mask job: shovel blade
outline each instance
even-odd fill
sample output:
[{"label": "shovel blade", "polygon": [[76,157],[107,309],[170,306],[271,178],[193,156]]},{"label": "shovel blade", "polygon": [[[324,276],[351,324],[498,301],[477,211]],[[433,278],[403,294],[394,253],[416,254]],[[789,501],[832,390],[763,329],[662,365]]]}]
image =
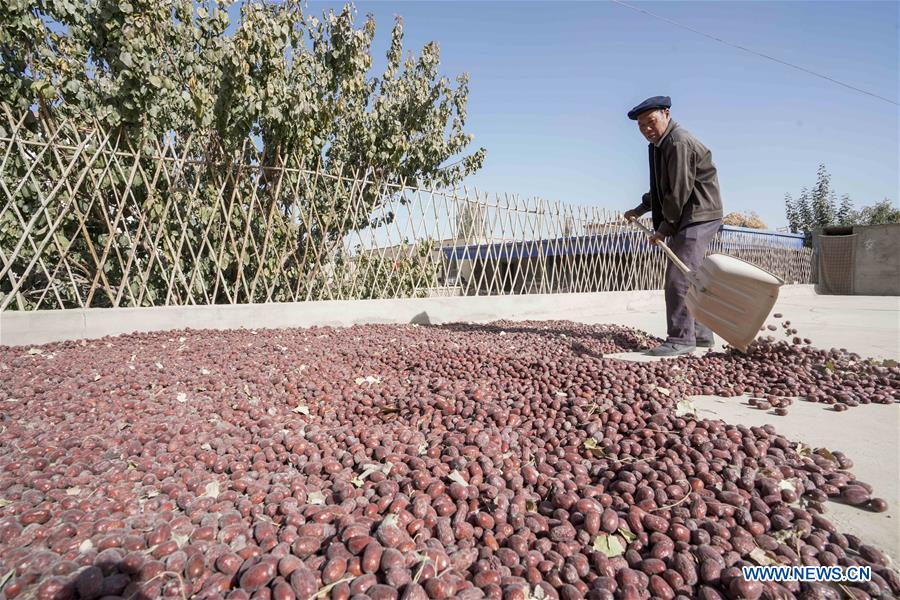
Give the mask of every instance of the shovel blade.
[{"label": "shovel blade", "polygon": [[744,352],[770,314],[778,297],[780,287],[784,282],[774,275],[752,264],[727,255],[713,254],[705,258],[699,269],[691,275],[691,285],[686,298],[687,305],[696,320],[708,327],[733,347]]}]

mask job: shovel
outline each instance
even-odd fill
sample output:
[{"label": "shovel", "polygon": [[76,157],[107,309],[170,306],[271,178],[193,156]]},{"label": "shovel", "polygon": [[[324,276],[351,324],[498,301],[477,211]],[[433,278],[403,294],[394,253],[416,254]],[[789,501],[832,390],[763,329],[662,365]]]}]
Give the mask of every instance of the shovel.
[{"label": "shovel", "polygon": [[[749,343],[754,340],[771,311],[778,297],[780,287],[785,282],[774,275],[745,261],[723,254],[707,255],[696,272],[692,272],[664,242],[656,243],[674,264],[686,277],[690,285],[686,299],[687,307],[696,320],[709,328],[736,349],[745,352]],[[649,236],[654,235],[652,231],[635,219],[630,220]]]}]

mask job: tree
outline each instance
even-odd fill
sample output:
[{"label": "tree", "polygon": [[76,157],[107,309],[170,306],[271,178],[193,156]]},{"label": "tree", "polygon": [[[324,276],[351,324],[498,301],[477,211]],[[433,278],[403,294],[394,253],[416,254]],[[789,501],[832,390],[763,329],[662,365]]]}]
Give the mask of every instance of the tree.
[{"label": "tree", "polygon": [[751,211],[749,214],[745,214],[737,212],[732,212],[726,215],[723,219],[723,223],[726,225],[751,228],[756,229],[767,229],[766,225],[755,212]]},{"label": "tree", "polygon": [[856,224],[869,226],[874,225],[895,224],[900,223],[900,211],[890,199],[885,199],[873,205],[864,208],[856,214]]},{"label": "tree", "polygon": [[[295,280],[309,276],[310,260],[321,261],[334,254],[348,232],[392,223],[395,214],[384,209],[400,185],[451,187],[482,166],[484,148],[465,154],[474,138],[465,131],[469,79],[462,73],[453,82],[439,73],[440,49],[434,41],[404,58],[402,19],[394,21],[384,73],[370,75],[375,22],[371,15],[358,27],[354,5],[317,17],[304,13],[299,2],[245,2],[232,34],[225,2],[184,0],[9,1],[0,10],[0,102],[26,116],[31,135],[40,140],[47,123],[75,122],[75,128],[99,125],[109,131],[117,147],[141,153],[141,172],[154,173],[154,142],[171,141],[190,159],[176,177],[152,182],[128,180],[127,173],[111,168],[99,191],[83,187],[70,193],[86,199],[84,226],[71,215],[61,215],[60,238],[77,240],[65,250],[79,266],[78,281],[97,281],[99,267],[90,255],[91,246],[103,247],[109,220],[124,193],[132,199],[120,218],[125,222],[148,216],[163,221],[161,239],[187,232],[201,252],[165,248],[167,261],[186,266],[201,263],[203,273],[224,272],[229,282],[284,275],[274,294],[236,283],[231,297],[216,283],[211,302],[260,301],[267,298],[285,299]],[[156,266],[158,249],[137,247],[135,260],[147,262],[149,294],[139,304],[160,304],[171,285]],[[228,226],[266,242],[261,255],[225,250]],[[35,213],[39,191],[23,186],[14,201],[23,215]],[[29,165],[14,155],[2,175],[14,182],[28,177]],[[17,222],[3,221],[2,247],[22,233]],[[62,169],[46,156],[38,171],[59,178]],[[165,202],[173,198],[190,208],[173,220]],[[305,178],[293,175],[299,168],[318,169],[330,177]],[[125,277],[116,264],[106,264],[102,278]],[[234,207],[217,202],[217,197],[237,198]],[[340,175],[368,182],[356,186]],[[317,216],[307,220],[295,218],[296,213]],[[94,298],[93,307],[113,300]],[[273,219],[270,206],[281,212]]]},{"label": "tree", "polygon": [[795,233],[802,232],[807,236],[807,243],[810,242],[812,232],[818,228],[834,224],[839,216],[846,217],[850,214],[846,212],[851,205],[849,197],[845,195],[840,209],[838,208],[835,193],[831,188],[830,175],[827,171],[824,164],[820,164],[817,173],[817,180],[812,189],[802,188],[798,198],[795,202],[788,193],[785,198],[785,205],[786,215],[791,231]]},{"label": "tree", "polygon": [[852,202],[847,194],[844,194],[841,199],[841,202],[836,215],[837,224],[842,225],[852,225],[857,221],[858,217],[853,207]]},{"label": "tree", "polygon": [[338,15],[330,12],[321,19],[303,14],[299,2],[244,2],[235,33],[228,35],[229,18],[223,3],[186,0],[134,0],[130,2],[47,0],[35,3],[14,0],[2,14],[0,92],[3,102],[24,110],[35,105],[48,116],[98,117],[105,124],[142,134],[211,135],[224,151],[238,151],[248,138],[258,139],[267,165],[277,165],[298,152],[308,163],[376,171],[381,182],[405,181],[449,187],[482,166],[484,149],[450,162],[468,147],[473,137],[464,132],[469,77],[458,75],[455,88],[438,72],[440,53],[435,41],[426,45],[418,56],[403,57],[403,23],[399,16],[393,27],[386,71],[379,77],[369,77],[375,22],[371,14],[360,29],[354,24],[355,7],[348,3]]},{"label": "tree", "polygon": [[795,233],[799,231],[801,226],[801,220],[798,207],[794,201],[790,193],[786,193],[784,198],[785,204],[785,211],[790,231]]},{"label": "tree", "polygon": [[817,173],[817,182],[811,191],[803,187],[799,197],[795,202],[789,193],[785,197],[785,212],[791,232],[803,232],[807,237],[807,243],[810,243],[811,233],[817,229],[831,225],[840,225],[844,226],[900,223],[900,211],[887,199],[858,211],[854,209],[853,203],[848,194],[843,194],[838,204],[836,192],[832,190],[830,177],[824,165],[820,164]]},{"label": "tree", "polygon": [[831,188],[830,174],[827,171],[824,164],[820,164],[818,169],[816,185],[812,188],[810,204],[812,215],[812,222],[820,226],[824,226],[834,223],[837,212],[836,205],[835,195]]}]

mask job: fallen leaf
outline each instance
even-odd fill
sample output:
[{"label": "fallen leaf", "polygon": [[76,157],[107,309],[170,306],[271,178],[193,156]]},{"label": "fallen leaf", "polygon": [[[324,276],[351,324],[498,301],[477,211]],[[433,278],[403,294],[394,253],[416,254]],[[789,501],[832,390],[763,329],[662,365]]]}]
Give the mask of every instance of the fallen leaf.
[{"label": "fallen leaf", "polygon": [[30,348],[27,353],[29,355],[38,355],[43,354],[43,349],[34,347],[35,348]]},{"label": "fallen leaf", "polygon": [[671,393],[669,389],[660,386],[656,386],[656,390],[667,397],[671,395]]},{"label": "fallen leaf", "polygon": [[369,375],[365,377],[360,377],[355,379],[355,383],[358,385],[365,383],[372,385],[380,382],[382,378],[375,376]]},{"label": "fallen leaf", "polygon": [[450,473],[448,477],[451,481],[459,483],[465,486],[469,485],[468,483],[462,476],[458,471],[455,470]]},{"label": "fallen leaf", "polygon": [[536,586],[533,593],[531,595],[531,600],[546,600],[547,596],[542,587]]},{"label": "fallen leaf", "polygon": [[683,399],[676,404],[676,412],[675,410],[676,417],[691,416],[696,416],[697,413],[696,408],[692,402],[687,399]]},{"label": "fallen leaf", "polygon": [[797,443],[796,451],[800,456],[807,457],[812,457],[812,450],[808,447],[801,443]]},{"label": "fallen leaf", "polygon": [[305,415],[306,416],[310,416],[310,411],[308,407],[304,405],[299,405],[293,409],[293,412]]},{"label": "fallen leaf", "polygon": [[374,473],[376,472],[380,472],[388,476],[394,464],[388,462],[384,465],[371,464],[365,465],[364,471],[358,476],[351,480],[351,482],[358,487],[362,487],[364,484],[364,480]]},{"label": "fallen leaf", "polygon": [[418,447],[418,455],[423,455],[427,452],[428,448],[428,444],[424,442]]},{"label": "fallen leaf", "polygon": [[176,400],[181,403],[185,403],[187,400],[187,395],[183,392],[179,392],[177,395]]},{"label": "fallen leaf", "polygon": [[774,554],[756,546],[748,555],[750,559],[760,566],[775,565],[780,564],[777,558]]},{"label": "fallen leaf", "polygon": [[892,368],[897,367],[900,363],[899,364],[897,360],[890,359],[886,359],[882,361],[882,365],[883,367]]},{"label": "fallen leaf", "polygon": [[600,447],[597,441],[594,437],[589,437],[583,442],[583,446],[592,453],[595,457],[599,458],[603,458],[605,454],[604,450]]},{"label": "fallen leaf", "polygon": [[527,499],[525,505],[527,513],[528,512],[535,512],[537,509],[537,503],[536,501],[532,499]]},{"label": "fallen leaf", "polygon": [[773,533],[772,537],[781,543],[785,543],[791,539],[797,536],[798,532],[794,530],[788,529],[782,529],[784,530],[779,530]]},{"label": "fallen leaf", "polygon": [[10,569],[0,580],[0,592],[4,588],[7,582],[11,579],[15,572],[15,569]]},{"label": "fallen leaf", "polygon": [[778,486],[780,490],[787,490],[796,491],[796,488],[792,480],[788,479],[783,479],[778,482]]},{"label": "fallen leaf", "polygon": [[397,515],[393,513],[388,513],[390,514],[386,515],[379,526],[379,528],[384,527],[398,527],[399,519]]},{"label": "fallen leaf", "polygon": [[[559,390],[558,390],[553,394],[558,397],[567,397],[567,393]],[[537,588],[540,589],[542,588]]]},{"label": "fallen leaf", "polygon": [[323,505],[325,502],[325,498],[324,494],[320,491],[316,491],[308,493],[307,498],[307,503],[314,505]]},{"label": "fallen leaf", "polygon": [[78,549],[80,553],[84,554],[90,551],[94,548],[93,542],[89,538],[79,545]]},{"label": "fallen leaf", "polygon": [[627,525],[622,525],[617,531],[624,539],[627,544],[638,539],[636,535],[629,529]]},{"label": "fallen leaf", "polygon": [[217,498],[220,492],[220,487],[218,481],[212,481],[205,486],[205,491],[204,496],[207,497]]},{"label": "fallen leaf", "polygon": [[212,449],[211,445],[209,443],[205,443],[200,446],[202,450],[211,451]]},{"label": "fallen leaf", "polygon": [[399,408],[390,406],[383,405],[380,407],[383,414],[387,414],[398,413],[400,409]]},{"label": "fallen leaf", "polygon": [[315,598],[320,599],[327,598],[332,589],[337,586],[341,584],[346,582],[351,581],[356,577],[352,576],[347,576],[323,587],[318,590],[315,595]]},{"label": "fallen leaf", "polygon": [[163,370],[163,366],[160,362],[156,362],[155,365],[156,366],[158,370]]},{"label": "fallen leaf", "polygon": [[204,368],[201,369],[201,374],[205,375],[209,375],[211,373],[208,369]]},{"label": "fallen leaf", "polygon": [[4,498],[0,498],[0,508],[3,508],[14,503],[13,502]]},{"label": "fallen leaf", "polygon": [[814,451],[814,453],[832,462],[838,462],[832,452],[826,448],[822,447],[824,448],[819,448]]},{"label": "fallen leaf", "polygon": [[80,494],[81,492],[81,488],[76,486],[75,487],[71,487],[66,489],[66,494],[70,496],[76,496]]},{"label": "fallen leaf", "polygon": [[617,536],[601,533],[596,536],[591,546],[594,551],[601,552],[609,558],[613,558],[621,555],[625,553],[625,549]]}]

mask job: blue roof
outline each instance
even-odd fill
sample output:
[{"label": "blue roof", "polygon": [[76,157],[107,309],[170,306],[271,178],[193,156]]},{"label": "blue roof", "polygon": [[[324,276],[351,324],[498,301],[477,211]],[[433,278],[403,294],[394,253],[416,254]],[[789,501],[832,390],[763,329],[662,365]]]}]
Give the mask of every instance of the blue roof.
[{"label": "blue roof", "polygon": [[[443,251],[448,258],[459,260],[473,260],[477,258],[509,259],[535,258],[541,256],[567,256],[616,252],[645,251],[649,249],[649,244],[643,236],[637,237],[634,232],[617,232],[611,233],[528,241],[514,241],[444,247]],[[804,235],[730,226],[722,226],[720,233],[724,249],[753,242],[754,237],[768,246],[774,245],[792,249],[799,249],[803,247]]]}]

